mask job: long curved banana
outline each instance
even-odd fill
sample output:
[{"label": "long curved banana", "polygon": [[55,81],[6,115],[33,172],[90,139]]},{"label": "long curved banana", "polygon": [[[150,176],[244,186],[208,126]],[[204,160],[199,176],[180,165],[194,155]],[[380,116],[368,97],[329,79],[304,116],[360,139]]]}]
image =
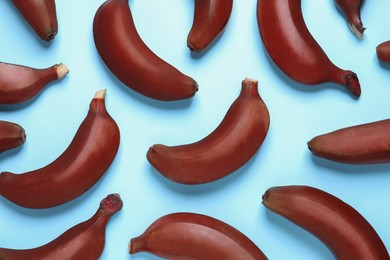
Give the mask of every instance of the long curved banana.
[{"label": "long curved banana", "polygon": [[0,120],[0,153],[1,153],[5,151],[19,146],[26,142],[26,134],[24,128],[19,125],[15,123]]},{"label": "long curved banana", "polygon": [[47,208],[56,206],[72,200],[82,194],[95,184],[104,174],[114,159],[119,148],[120,136],[119,128],[116,123],[107,112],[104,98],[105,90],[97,92],[95,96],[91,102],[88,114],[80,126],[72,141],[66,150],[55,160],[46,166],[36,170],[21,174],[15,174],[8,172],[0,172],[0,195],[18,205],[30,208]]},{"label": "long curved banana", "polygon": [[360,11],[362,3],[362,0],[335,0],[335,5],[339,8],[346,18],[350,29],[353,34],[361,40],[363,39],[363,33],[366,28],[364,28],[360,17]]},{"label": "long curved banana", "polygon": [[140,37],[135,27],[130,8],[127,0],[106,0],[96,12],[93,24],[93,32],[95,44],[99,54],[106,65],[115,76],[126,85],[132,89],[146,96],[159,100],[168,101],[184,99],[192,97],[198,89],[197,83],[191,78],[185,75],[169,64],[160,58],[147,47]]},{"label": "long curved banana", "polygon": [[230,107],[222,121],[216,129],[206,137],[197,142],[190,144],[175,146],[167,146],[160,144],[153,145],[147,153],[147,158],[152,165],[161,173],[166,177],[178,183],[191,184],[197,184],[210,182],[221,178],[231,173],[241,167],[255,154],[262,144],[267,134],[270,122],[269,112],[265,104],[258,93],[258,81],[250,79],[245,79],[242,83],[242,89],[239,96]]},{"label": "long curved banana", "polygon": [[58,31],[57,13],[56,12],[55,0],[11,0],[20,13],[24,18],[31,26],[36,33],[42,40],[47,41],[51,41],[57,35]]},{"label": "long curved banana", "polygon": [[343,128],[329,133],[317,136],[312,139],[308,142],[308,149],[315,155],[330,160],[342,163],[353,164],[369,164],[390,163],[390,119],[389,119]]},{"label": "long curved banana", "polygon": [[131,255],[139,252],[147,252],[168,259],[209,259],[254,260],[267,259],[263,252],[247,237],[242,233],[233,227],[217,219],[204,215],[193,213],[173,213],[164,216],[158,219],[150,225],[142,235],[131,239],[129,246],[129,251]]},{"label": "long curved banana", "polygon": [[227,24],[231,14],[233,5],[233,0],[195,0],[194,17],[192,26],[187,38],[187,45],[190,50],[195,52],[199,52],[203,50],[211,44],[224,30]]},{"label": "long curved banana", "polygon": [[0,104],[15,104],[27,101],[37,96],[47,84],[62,78],[69,72],[68,68],[63,64],[54,65],[48,68],[40,69],[19,65],[1,62],[0,63]]},{"label": "long curved banana", "polygon": [[330,61],[326,54],[310,33],[303,19],[301,7],[301,0],[258,0],[257,15],[259,28],[262,40],[266,50],[272,59],[280,69],[293,79],[301,83],[311,85],[329,82],[337,83],[343,86],[356,97],[360,97],[361,91],[359,81],[357,75],[352,71],[340,69]]},{"label": "long curved banana", "polygon": [[95,214],[89,219],[69,229],[61,235],[52,241],[39,247],[31,249],[12,249],[0,248],[0,259],[5,260],[15,260],[38,259],[52,260],[67,259],[98,259],[102,253],[105,245],[105,234],[106,226],[111,217],[122,208],[123,202],[118,194],[111,194],[101,201],[100,206]]},{"label": "long curved banana", "polygon": [[357,259],[386,260],[390,259],[386,247],[374,229],[364,217],[352,207],[333,195],[312,187],[306,186],[279,186],[268,189],[263,196],[263,204],[272,211],[284,217],[294,223],[310,232],[318,238],[330,249],[337,259]]}]

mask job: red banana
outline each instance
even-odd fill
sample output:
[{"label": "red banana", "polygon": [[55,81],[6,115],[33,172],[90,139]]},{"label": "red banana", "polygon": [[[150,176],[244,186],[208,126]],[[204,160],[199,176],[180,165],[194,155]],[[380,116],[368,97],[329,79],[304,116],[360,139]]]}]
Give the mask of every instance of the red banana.
[{"label": "red banana", "polygon": [[58,32],[58,26],[56,10],[55,1],[53,0],[11,0],[20,13],[24,18],[31,26],[36,33],[42,40],[47,41],[54,39]]},{"label": "red banana", "polygon": [[258,90],[258,84],[256,80],[246,79],[242,83],[242,89],[239,96],[230,107],[222,121],[216,129],[206,137],[197,142],[190,144],[175,146],[167,146],[160,144],[153,145],[147,153],[147,158],[152,165],[161,173],[166,177],[178,183],[191,184],[198,184],[210,182],[221,178],[233,172],[245,164],[255,154],[262,144],[267,134],[270,122],[269,112],[265,104],[259,95]]},{"label": "red banana", "polygon": [[355,96],[359,97],[361,93],[360,85],[357,75],[352,71],[340,69],[331,62],[326,54],[310,33],[303,19],[301,7],[301,0],[258,0],[257,13],[258,23],[259,29],[263,43],[269,55],[280,69],[293,79],[301,83],[311,85],[329,82],[337,83],[343,86]]},{"label": "red banana", "polygon": [[95,214],[89,219],[69,229],[61,235],[52,241],[42,246],[31,249],[12,249],[0,248],[0,260],[20,260],[33,259],[48,260],[71,259],[98,259],[102,253],[105,245],[105,234],[106,226],[111,217],[122,208],[123,202],[118,194],[111,194],[101,201],[100,206]]},{"label": "red banana", "polygon": [[376,47],[376,53],[379,60],[383,62],[389,63],[390,61],[390,40],[388,41],[386,41],[380,44]]},{"label": "red banana", "polygon": [[325,134],[317,136],[308,142],[308,147],[313,154],[317,156],[341,163],[354,164],[369,164],[390,163],[390,119],[378,121],[344,128]]},{"label": "red banana", "polygon": [[47,208],[56,206],[69,201],[79,196],[85,192],[97,182],[105,173],[116,155],[119,146],[120,138],[120,134],[119,129],[116,123],[107,112],[104,98],[105,90],[97,92],[91,103],[88,114],[80,126],[72,141],[68,147],[56,160],[44,167],[22,174],[16,174],[8,172],[4,172],[0,173],[0,195],[21,206],[31,208]]},{"label": "red banana", "polygon": [[362,3],[362,0],[335,0],[335,4],[339,9],[345,16],[348,22],[349,27],[352,33],[356,36],[361,40],[363,39],[363,33],[365,29],[363,26],[360,16],[360,11]]},{"label": "red banana", "polygon": [[310,232],[323,242],[339,260],[349,259],[357,259],[386,260],[390,259],[386,248],[380,237],[366,219],[355,209],[338,198],[321,190],[307,186],[282,186],[269,188],[263,196],[263,204],[269,209]]},{"label": "red banana", "polygon": [[113,74],[126,85],[132,89],[146,96],[159,100],[168,101],[184,99],[192,97],[198,89],[197,83],[191,78],[185,75],[153,53],[141,39],[135,27],[130,8],[127,0],[106,0],[96,12],[93,24],[93,34],[96,47],[102,59]]},{"label": "red banana", "polygon": [[47,84],[62,78],[68,73],[68,68],[63,64],[54,65],[48,68],[40,69],[19,65],[0,62],[0,104],[14,104],[27,101],[37,96]]},{"label": "red banana", "polygon": [[21,145],[26,141],[26,137],[25,130],[19,125],[15,123],[0,120],[0,153],[13,148],[17,147]]},{"label": "red banana", "polygon": [[150,225],[142,235],[131,239],[129,246],[129,251],[131,255],[139,252],[147,252],[164,258],[173,259],[215,259],[254,260],[267,259],[261,250],[247,237],[242,233],[233,227],[217,219],[204,215],[192,213],[173,213],[160,218]]},{"label": "red banana", "polygon": [[192,26],[187,38],[187,45],[191,51],[198,52],[202,51],[212,43],[224,30],[227,24],[231,14],[233,5],[233,0],[195,0],[194,17]]}]

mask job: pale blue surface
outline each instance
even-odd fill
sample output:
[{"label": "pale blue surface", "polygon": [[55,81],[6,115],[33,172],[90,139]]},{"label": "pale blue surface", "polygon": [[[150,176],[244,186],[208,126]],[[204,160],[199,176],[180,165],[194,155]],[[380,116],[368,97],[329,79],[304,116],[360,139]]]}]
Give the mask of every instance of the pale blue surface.
[{"label": "pale blue surface", "polygon": [[[89,218],[95,212],[101,199],[111,192],[120,193],[125,206],[110,222],[107,229],[107,243],[101,259],[158,259],[148,254],[127,255],[127,243],[131,238],[140,234],[157,218],[171,212],[186,211],[206,214],[217,218],[237,228],[255,242],[270,259],[333,259],[332,255],[322,243],[305,231],[265,209],[261,202],[261,196],[267,188],[277,185],[304,184],[320,188],[337,196],[357,209],[374,227],[390,250],[390,230],[388,223],[390,216],[390,165],[348,166],[314,158],[307,149],[306,142],[314,136],[347,126],[390,118],[390,67],[379,64],[375,54],[375,46],[390,38],[388,14],[390,1],[366,1],[362,11],[362,19],[366,28],[365,39],[361,42],[350,33],[344,18],[331,1],[303,1],[303,10],[309,29],[334,63],[343,68],[353,70],[358,74],[362,88],[362,96],[357,101],[335,84],[309,87],[296,83],[284,75],[267,56],[259,36],[256,17],[256,0],[235,1],[231,18],[223,35],[205,54],[192,56],[186,46],[186,37],[192,23],[193,1],[171,0],[130,1],[136,25],[144,41],[162,58],[198,81],[200,90],[192,100],[166,103],[151,100],[133,92],[118,81],[107,69],[98,55],[93,42],[92,23],[95,12],[104,1],[57,0],[59,34],[49,46],[39,40],[13,7],[10,0],[0,2],[0,61],[44,68],[63,61],[70,69],[70,74],[62,80],[47,87],[38,98],[26,105],[0,112],[0,119],[17,122],[27,130],[27,142],[21,147],[0,155],[0,171],[23,172],[41,167],[51,162],[65,150],[87,112],[90,100],[98,89],[107,88],[107,109],[121,128],[121,145],[117,156],[104,178],[89,191],[74,201],[52,209],[42,210],[23,209],[0,197],[0,247],[17,248],[29,248],[39,246],[52,240],[74,225]],[[241,81],[246,77],[258,79],[260,93],[270,110],[271,124],[268,135],[260,150],[248,164],[234,174],[214,183],[198,186],[179,185],[165,179],[150,166],[145,157],[148,147],[155,143],[174,145],[199,140],[214,130],[239,92]]]}]

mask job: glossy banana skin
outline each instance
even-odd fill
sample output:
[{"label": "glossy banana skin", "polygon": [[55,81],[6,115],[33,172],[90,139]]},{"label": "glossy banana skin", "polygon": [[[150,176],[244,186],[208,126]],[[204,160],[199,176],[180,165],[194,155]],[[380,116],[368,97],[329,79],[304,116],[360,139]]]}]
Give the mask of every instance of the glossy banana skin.
[{"label": "glossy banana skin", "polygon": [[256,153],[262,144],[267,134],[269,128],[270,120],[268,109],[258,93],[258,85],[257,81],[250,79],[245,79],[242,83],[242,89],[239,96],[230,107],[222,121],[216,129],[210,134],[201,140],[194,143],[176,146],[167,146],[160,144],[153,145],[147,153],[147,158],[151,165],[166,177],[176,182],[186,184],[199,184],[214,181],[228,175],[242,166]]},{"label": "glossy banana skin", "polygon": [[191,78],[185,75],[175,68],[160,58],[147,47],[140,37],[135,27],[130,8],[127,0],[106,0],[96,12],[93,24],[93,32],[95,44],[99,54],[106,65],[115,76],[126,85],[132,89],[148,97],[159,100],[170,101],[190,98],[195,94],[198,89],[197,83]]},{"label": "glossy banana skin", "polygon": [[36,33],[42,40],[47,41],[51,41],[57,35],[58,31],[58,26],[56,10],[55,1],[53,0],[11,0],[20,13],[24,18],[31,26]]},{"label": "glossy banana skin", "polygon": [[236,260],[241,259],[245,260],[256,259],[267,259],[261,250],[247,237],[242,233],[233,227],[217,219],[204,215],[193,213],[173,213],[164,216],[158,219],[148,227],[144,233],[138,237],[132,238],[129,244],[129,251],[131,255],[140,252],[146,252],[168,259],[187,259],[206,259],[232,259]]},{"label": "glossy banana skin", "polygon": [[72,141],[65,151],[55,160],[46,166],[36,170],[21,174],[16,174],[8,172],[2,172],[0,175],[0,195],[18,205],[29,208],[50,208],[67,202],[79,196],[85,192],[97,182],[105,173],[114,159],[119,148],[120,136],[119,128],[116,123],[108,113],[105,106],[104,97],[105,91],[99,91],[91,102],[88,114],[80,126]]},{"label": "glossy banana skin", "polygon": [[194,17],[192,26],[187,38],[187,45],[190,50],[195,52],[199,52],[203,50],[209,46],[224,30],[227,24],[231,14],[233,5],[233,0],[195,0]]},{"label": "glossy banana skin", "polygon": [[344,128],[325,134],[317,136],[308,142],[308,147],[313,154],[319,157],[338,162],[348,164],[371,164],[390,163],[390,119],[378,121]]},{"label": "glossy banana skin", "polygon": [[52,241],[42,246],[31,249],[12,249],[0,248],[0,259],[5,260],[36,260],[80,259],[94,260],[99,258],[103,251],[105,243],[105,232],[106,226],[111,217],[122,208],[122,201],[118,194],[111,194],[101,201],[100,206],[96,213],[89,219],[71,228]]},{"label": "glossy banana skin", "polygon": [[319,189],[307,186],[280,186],[268,189],[263,196],[263,204],[269,209],[310,232],[318,238],[330,249],[337,259],[357,259],[384,260],[389,259],[389,255],[385,246],[376,232],[363,216],[352,207],[336,197]]},{"label": "glossy banana skin", "polygon": [[390,61],[390,40],[388,41],[386,41],[380,44],[376,47],[376,53],[379,60],[383,62],[389,63]]},{"label": "glossy banana skin", "polygon": [[352,71],[340,69],[330,61],[326,54],[310,33],[303,19],[301,7],[301,0],[274,0],[270,1],[264,0],[258,0],[257,12],[258,24],[262,40],[266,50],[271,58],[281,70],[294,80],[309,85],[319,84],[329,82],[337,83],[345,87],[354,97],[359,97],[361,93],[360,85],[357,75]]},{"label": "glossy banana skin", "polygon": [[4,152],[5,151],[19,146],[23,144],[26,140],[26,134],[24,129],[19,125],[15,123],[0,120],[0,153]]},{"label": "glossy banana skin", "polygon": [[335,0],[336,5],[345,16],[348,22],[349,27],[352,33],[361,40],[363,39],[363,33],[365,29],[363,26],[360,15],[360,11],[362,3],[362,0]]},{"label": "glossy banana skin", "polygon": [[33,68],[25,66],[1,62],[0,63],[0,104],[15,104],[27,101],[37,96],[48,84],[64,77],[68,72],[68,68],[63,64],[58,64],[47,68],[41,69]]}]

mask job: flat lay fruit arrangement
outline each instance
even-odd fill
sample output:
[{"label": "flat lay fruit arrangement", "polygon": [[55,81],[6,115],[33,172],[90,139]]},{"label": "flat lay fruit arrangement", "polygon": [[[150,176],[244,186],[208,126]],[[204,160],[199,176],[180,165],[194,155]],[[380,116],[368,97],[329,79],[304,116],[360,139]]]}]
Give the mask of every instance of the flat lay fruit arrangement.
[{"label": "flat lay fruit arrangement", "polygon": [[17,259],[376,259],[390,259],[390,206],[390,109],[390,34],[387,30],[389,3],[343,0],[315,1],[287,0],[216,0],[170,1],[102,0],[98,1],[12,0],[0,3],[0,156],[0,260]]}]

